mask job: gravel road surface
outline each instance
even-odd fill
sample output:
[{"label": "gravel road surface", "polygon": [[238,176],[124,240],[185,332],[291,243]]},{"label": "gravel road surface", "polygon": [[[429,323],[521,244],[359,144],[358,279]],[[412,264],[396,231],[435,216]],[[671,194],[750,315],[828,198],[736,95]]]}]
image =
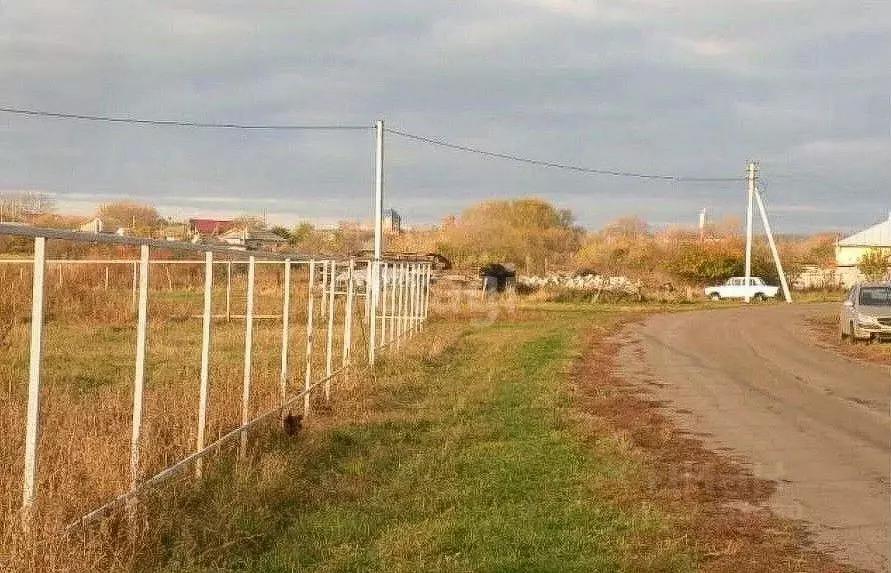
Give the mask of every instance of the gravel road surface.
[{"label": "gravel road surface", "polygon": [[625,346],[621,360],[623,375],[650,383],[657,397],[667,402],[667,407],[681,428],[703,434],[707,444],[746,461],[756,476],[774,480],[779,484],[770,506],[781,515],[809,522],[819,545],[851,564],[888,573],[891,543],[891,368],[853,361],[816,345],[806,319],[836,306],[778,304],[658,315],[630,328],[631,344]]}]

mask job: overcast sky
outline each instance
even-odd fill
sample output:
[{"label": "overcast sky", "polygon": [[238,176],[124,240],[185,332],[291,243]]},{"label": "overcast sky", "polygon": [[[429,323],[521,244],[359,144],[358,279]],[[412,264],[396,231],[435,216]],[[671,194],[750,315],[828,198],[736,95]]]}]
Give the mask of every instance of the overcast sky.
[{"label": "overcast sky", "polygon": [[[368,125],[383,118],[391,128],[502,153],[602,169],[697,177],[743,177],[747,159],[760,159],[768,209],[778,232],[852,231],[886,218],[891,206],[891,6],[887,0],[511,0],[458,3],[453,1],[163,0],[5,0],[0,6],[0,106],[85,114],[238,123]],[[62,210],[88,212],[99,202],[125,197],[154,204],[172,217],[221,216],[266,210],[274,223],[368,218],[372,208],[373,131],[322,132],[193,130],[27,118],[0,113],[0,189],[40,190],[56,194]],[[435,147],[387,135],[385,200],[411,224],[430,223],[488,197],[540,196],[572,210],[581,224],[595,228],[622,215],[639,215],[654,224],[694,224],[702,207],[716,217],[745,215],[744,183],[686,184],[589,175],[506,162]]]}]

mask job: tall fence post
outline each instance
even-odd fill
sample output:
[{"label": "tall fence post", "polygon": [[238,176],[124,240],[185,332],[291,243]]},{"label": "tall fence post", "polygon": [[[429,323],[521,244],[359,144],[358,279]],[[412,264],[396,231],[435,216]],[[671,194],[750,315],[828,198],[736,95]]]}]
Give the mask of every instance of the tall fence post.
[{"label": "tall fence post", "polygon": [[398,310],[397,333],[397,349],[401,347],[401,341],[405,331],[405,302],[406,298],[405,294],[406,284],[406,263],[401,263],[399,266],[399,271],[398,275],[399,279],[399,289],[397,305]]},{"label": "tall fence post", "polygon": [[[288,364],[289,344],[290,312],[290,291],[291,259],[286,257],[284,265],[284,277],[282,309],[282,337],[281,362],[279,386],[280,402],[280,406],[284,405],[287,397]],[[286,414],[282,412],[283,417]]]},{"label": "tall fence post", "polygon": [[313,292],[315,279],[315,261],[310,259],[309,266],[309,277],[307,293],[308,297],[307,304],[306,356],[306,362],[304,384],[304,417],[308,419],[310,411],[310,390],[312,382],[312,365],[313,329],[314,296]]},{"label": "tall fence post", "polygon": [[342,368],[346,368],[350,364],[352,348],[352,325],[354,297],[354,283],[355,259],[350,259],[349,263],[345,309],[344,313],[343,348],[341,363]]},{"label": "tall fence post", "polygon": [[328,320],[327,327],[326,362],[326,380],[324,384],[324,392],[326,401],[330,400],[331,377],[333,370],[333,348],[334,326],[335,298],[335,281],[336,262],[332,260],[329,266],[330,276],[327,284],[329,289],[328,298],[327,316]]},{"label": "tall fence post", "polygon": [[368,261],[366,269],[365,293],[364,308],[364,315],[363,319],[366,327],[369,325],[371,298],[370,293],[373,274],[373,266],[371,261]]},{"label": "tall fence post", "polygon": [[46,238],[36,237],[34,243],[32,287],[31,331],[27,411],[26,418],[25,451],[23,485],[22,520],[24,530],[29,531],[36,498],[37,456],[39,433],[40,394],[44,295],[45,265],[45,250]]},{"label": "tall fence post", "polygon": [[109,268],[106,264],[105,269],[105,273],[104,290],[108,292],[109,286]]},{"label": "tall fence post", "polygon": [[380,331],[378,337],[381,342],[379,347],[383,348],[386,344],[388,334],[387,329],[387,303],[388,281],[389,270],[391,265],[388,263],[380,263],[381,274],[380,279],[380,292],[378,302],[379,306],[380,324]]},{"label": "tall fence post", "polygon": [[326,260],[322,262],[322,278],[321,301],[321,313],[322,317],[327,317],[328,297],[328,285],[330,266],[332,261]]},{"label": "tall fence post", "polygon": [[396,318],[397,314],[396,309],[397,294],[398,284],[397,280],[399,263],[392,263],[390,270],[390,280],[391,284],[389,292],[390,296],[389,329],[389,342],[393,343],[397,339],[396,324]]},{"label": "tall fence post", "polygon": [[417,332],[420,328],[420,309],[421,297],[422,275],[422,266],[419,262],[416,266],[415,283],[415,310],[414,314],[415,320],[415,331]]},{"label": "tall fence post", "polygon": [[228,323],[231,319],[231,295],[232,273],[232,262],[230,259],[227,263],[226,288],[226,320]]},{"label": "tall fence post", "polygon": [[[141,468],[140,459],[144,388],[148,308],[149,266],[149,249],[148,245],[141,245],[140,250],[139,273],[139,282],[136,347],[131,434],[130,471],[130,492],[135,493],[141,480]],[[127,502],[128,516],[132,521],[135,516],[137,499],[134,494]]]},{"label": "tall fence post", "polygon": [[[246,425],[250,420],[250,404],[252,361],[253,322],[254,302],[255,262],[255,256],[250,256],[248,266],[246,311],[245,316],[245,333],[244,366],[242,403],[242,426]],[[247,430],[243,429],[240,434],[240,444],[239,457],[243,460],[247,458],[248,435]]]},{"label": "tall fence post", "polygon": [[422,263],[418,268],[418,330],[421,330],[424,326],[424,290],[427,283],[427,265]]},{"label": "tall fence post", "polygon": [[378,307],[380,299],[381,283],[381,261],[375,260],[370,263],[372,270],[370,289],[369,324],[368,359],[369,365],[374,366],[375,362],[377,347],[377,327]]},{"label": "tall fence post", "polygon": [[135,311],[137,308],[137,281],[138,267],[138,263],[134,262],[132,265],[132,297],[131,295],[132,303],[132,307]]},{"label": "tall fence post", "polygon": [[425,268],[425,274],[423,290],[422,305],[422,325],[426,324],[428,316],[429,307],[430,289],[432,274],[432,265],[427,265]]},{"label": "tall fence post", "polygon": [[[213,254],[208,250],[205,254],[205,275],[204,288],[201,363],[197,435],[196,444],[196,452],[204,449],[206,427],[209,386],[210,347],[211,339],[213,271]],[[203,470],[203,459],[199,457],[196,461],[195,471],[196,477],[201,478]]]},{"label": "tall fence post", "polygon": [[415,331],[416,323],[417,295],[417,264],[412,263],[411,267],[410,282],[410,297],[409,320],[409,332],[412,337]]}]

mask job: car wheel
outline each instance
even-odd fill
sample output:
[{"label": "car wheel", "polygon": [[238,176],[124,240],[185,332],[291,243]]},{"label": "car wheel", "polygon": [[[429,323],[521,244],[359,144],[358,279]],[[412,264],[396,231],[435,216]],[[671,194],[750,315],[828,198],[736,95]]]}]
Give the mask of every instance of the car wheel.
[{"label": "car wheel", "polygon": [[719,301],[721,300],[721,296],[717,293],[711,293],[713,294],[709,295],[709,299],[713,301]]},{"label": "car wheel", "polygon": [[762,302],[766,301],[766,296],[762,293],[756,293],[752,299],[756,302]]}]

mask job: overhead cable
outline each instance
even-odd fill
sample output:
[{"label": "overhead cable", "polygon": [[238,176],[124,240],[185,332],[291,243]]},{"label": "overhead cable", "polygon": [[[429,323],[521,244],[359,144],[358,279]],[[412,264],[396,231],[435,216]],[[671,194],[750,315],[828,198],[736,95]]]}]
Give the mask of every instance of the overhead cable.
[{"label": "overhead cable", "polygon": [[54,112],[40,110],[5,107],[0,107],[0,113],[32,117],[74,120],[109,123],[130,124],[161,127],[196,128],[217,129],[254,130],[289,130],[296,131],[301,130],[324,131],[347,130],[370,130],[374,128],[370,125],[313,124],[251,124],[202,122],[182,120],[168,120],[146,119],[123,116],[112,116],[90,115]]},{"label": "overhead cable", "polygon": [[731,182],[744,181],[746,177],[694,177],[654,174],[594,168],[542,160],[480,149],[448,142],[440,139],[421,136],[390,128],[384,130],[397,136],[448,149],[477,154],[488,157],[545,167],[598,175],[679,182],[703,183],[716,182]]}]

